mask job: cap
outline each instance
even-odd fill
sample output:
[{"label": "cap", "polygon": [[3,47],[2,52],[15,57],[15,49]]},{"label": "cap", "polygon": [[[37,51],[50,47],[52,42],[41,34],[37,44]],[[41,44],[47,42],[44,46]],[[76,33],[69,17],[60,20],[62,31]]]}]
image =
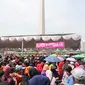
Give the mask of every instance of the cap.
[{"label": "cap", "polygon": [[73,69],[71,72],[74,78],[80,80],[84,80],[85,78],[85,70],[82,69],[82,68],[76,67],[78,68]]}]

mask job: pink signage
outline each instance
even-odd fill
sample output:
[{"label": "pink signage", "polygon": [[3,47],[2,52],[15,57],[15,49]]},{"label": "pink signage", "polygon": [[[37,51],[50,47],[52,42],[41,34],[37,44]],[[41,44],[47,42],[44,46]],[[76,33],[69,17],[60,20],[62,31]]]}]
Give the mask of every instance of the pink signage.
[{"label": "pink signage", "polygon": [[65,46],[64,42],[50,42],[46,43],[36,43],[36,48],[64,48]]}]

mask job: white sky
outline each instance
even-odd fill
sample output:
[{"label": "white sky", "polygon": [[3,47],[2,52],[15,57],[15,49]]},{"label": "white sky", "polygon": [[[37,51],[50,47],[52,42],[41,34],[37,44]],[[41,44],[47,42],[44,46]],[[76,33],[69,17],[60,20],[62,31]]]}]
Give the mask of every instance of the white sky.
[{"label": "white sky", "polygon": [[[0,36],[7,35],[21,35],[36,34],[38,33],[39,21],[40,0],[0,0]],[[46,33],[57,33],[55,34],[62,33],[68,33],[69,31],[69,33],[73,32],[71,33],[76,33],[82,35],[85,40],[85,33],[85,0],[45,0],[45,13],[46,17],[45,15],[46,23]]]}]

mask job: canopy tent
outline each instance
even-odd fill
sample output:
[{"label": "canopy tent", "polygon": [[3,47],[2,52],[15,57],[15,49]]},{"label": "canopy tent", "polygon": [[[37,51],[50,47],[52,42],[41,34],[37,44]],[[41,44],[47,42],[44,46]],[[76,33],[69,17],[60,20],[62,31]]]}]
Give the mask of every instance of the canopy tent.
[{"label": "canopy tent", "polygon": [[80,48],[80,44],[81,38],[79,35],[73,34],[49,34],[47,35],[27,35],[21,36],[23,35],[17,36],[4,36],[0,37],[0,48],[23,48],[21,49],[26,48],[36,48],[36,43],[47,42],[64,42],[65,44],[65,48],[78,49]]},{"label": "canopy tent", "polygon": [[68,35],[64,34],[58,34],[60,35],[56,34],[51,34],[47,35],[32,35],[31,37],[31,35],[17,36],[4,36],[0,37],[0,40],[3,41],[7,41],[7,40],[11,42],[15,41],[19,42],[23,40],[26,41],[31,41],[32,39],[36,41],[41,41],[39,40],[47,41],[52,40],[53,41],[57,41],[61,39],[68,40],[72,39],[72,40],[76,41],[81,39],[82,38],[78,35],[71,34],[73,35],[67,34]]}]

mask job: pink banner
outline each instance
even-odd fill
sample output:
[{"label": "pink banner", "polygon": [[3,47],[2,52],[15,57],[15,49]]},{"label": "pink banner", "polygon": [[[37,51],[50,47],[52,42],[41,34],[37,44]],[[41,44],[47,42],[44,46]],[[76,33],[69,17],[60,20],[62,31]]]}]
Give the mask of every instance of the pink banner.
[{"label": "pink banner", "polygon": [[64,48],[65,46],[64,42],[50,42],[46,43],[36,43],[36,48]]}]

